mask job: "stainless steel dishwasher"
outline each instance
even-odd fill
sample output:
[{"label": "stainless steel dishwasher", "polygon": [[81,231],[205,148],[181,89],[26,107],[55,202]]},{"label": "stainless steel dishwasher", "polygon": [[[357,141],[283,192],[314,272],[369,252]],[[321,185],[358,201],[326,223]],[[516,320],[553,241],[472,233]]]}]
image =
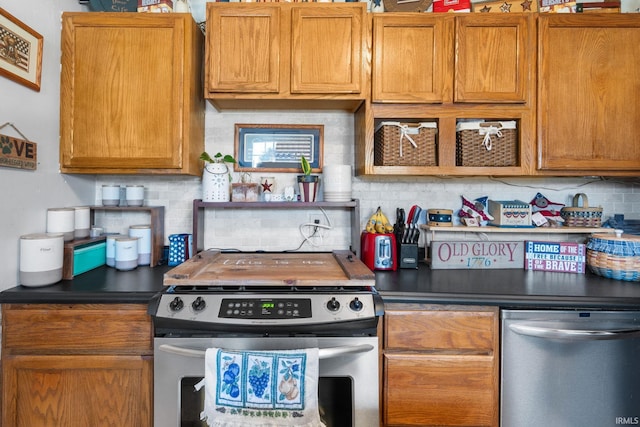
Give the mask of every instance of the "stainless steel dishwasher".
[{"label": "stainless steel dishwasher", "polygon": [[501,385],[501,427],[602,427],[628,425],[640,425],[640,312],[605,311],[502,310]]}]

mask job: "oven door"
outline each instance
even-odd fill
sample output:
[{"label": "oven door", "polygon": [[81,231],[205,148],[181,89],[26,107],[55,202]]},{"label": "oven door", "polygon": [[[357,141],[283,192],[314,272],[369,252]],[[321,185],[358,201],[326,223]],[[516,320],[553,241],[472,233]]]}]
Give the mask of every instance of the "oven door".
[{"label": "oven door", "polygon": [[206,427],[206,423],[199,420],[204,407],[204,390],[196,391],[194,387],[204,376],[204,353],[207,348],[214,347],[242,350],[284,350],[316,347],[320,349],[319,374],[319,402],[321,417],[327,427],[370,427],[379,425],[378,362],[378,337],[274,337],[204,338],[187,337],[183,338],[154,338],[154,427]]}]

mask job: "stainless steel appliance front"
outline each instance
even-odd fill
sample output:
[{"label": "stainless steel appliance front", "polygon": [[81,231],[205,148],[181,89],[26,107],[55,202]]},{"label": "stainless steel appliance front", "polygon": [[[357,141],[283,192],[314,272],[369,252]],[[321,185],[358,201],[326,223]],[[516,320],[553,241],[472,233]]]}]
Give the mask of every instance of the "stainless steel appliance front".
[{"label": "stainless steel appliance front", "polygon": [[372,336],[324,337],[297,337],[293,336],[257,337],[157,337],[154,341],[154,427],[206,427],[199,419],[203,406],[204,392],[195,390],[194,385],[204,377],[204,352],[207,348],[216,347],[243,350],[284,350],[316,347],[320,349],[319,378],[319,403],[321,416],[327,427],[369,427],[379,425],[378,384],[378,337]]},{"label": "stainless steel appliance front", "polygon": [[640,425],[640,312],[599,311],[503,310],[502,315],[502,344],[501,427],[617,427],[623,425]]}]

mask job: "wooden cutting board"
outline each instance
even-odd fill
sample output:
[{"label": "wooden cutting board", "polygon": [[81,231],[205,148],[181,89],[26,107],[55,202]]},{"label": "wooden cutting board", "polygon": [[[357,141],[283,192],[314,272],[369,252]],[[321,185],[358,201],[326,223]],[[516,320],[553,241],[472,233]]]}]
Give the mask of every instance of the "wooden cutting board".
[{"label": "wooden cutting board", "polygon": [[335,251],[331,253],[224,253],[217,251],[203,251],[164,274],[164,286],[344,286],[375,286],[375,274],[350,251]]}]

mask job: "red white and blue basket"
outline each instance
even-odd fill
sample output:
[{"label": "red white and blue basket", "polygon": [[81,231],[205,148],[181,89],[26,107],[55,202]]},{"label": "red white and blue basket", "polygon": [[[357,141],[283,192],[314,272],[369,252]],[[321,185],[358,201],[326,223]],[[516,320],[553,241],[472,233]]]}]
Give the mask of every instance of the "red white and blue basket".
[{"label": "red white and blue basket", "polygon": [[615,236],[603,234],[595,234],[589,240],[587,244],[587,265],[590,271],[603,277],[626,281],[640,281],[640,236],[623,234],[619,236]]}]

